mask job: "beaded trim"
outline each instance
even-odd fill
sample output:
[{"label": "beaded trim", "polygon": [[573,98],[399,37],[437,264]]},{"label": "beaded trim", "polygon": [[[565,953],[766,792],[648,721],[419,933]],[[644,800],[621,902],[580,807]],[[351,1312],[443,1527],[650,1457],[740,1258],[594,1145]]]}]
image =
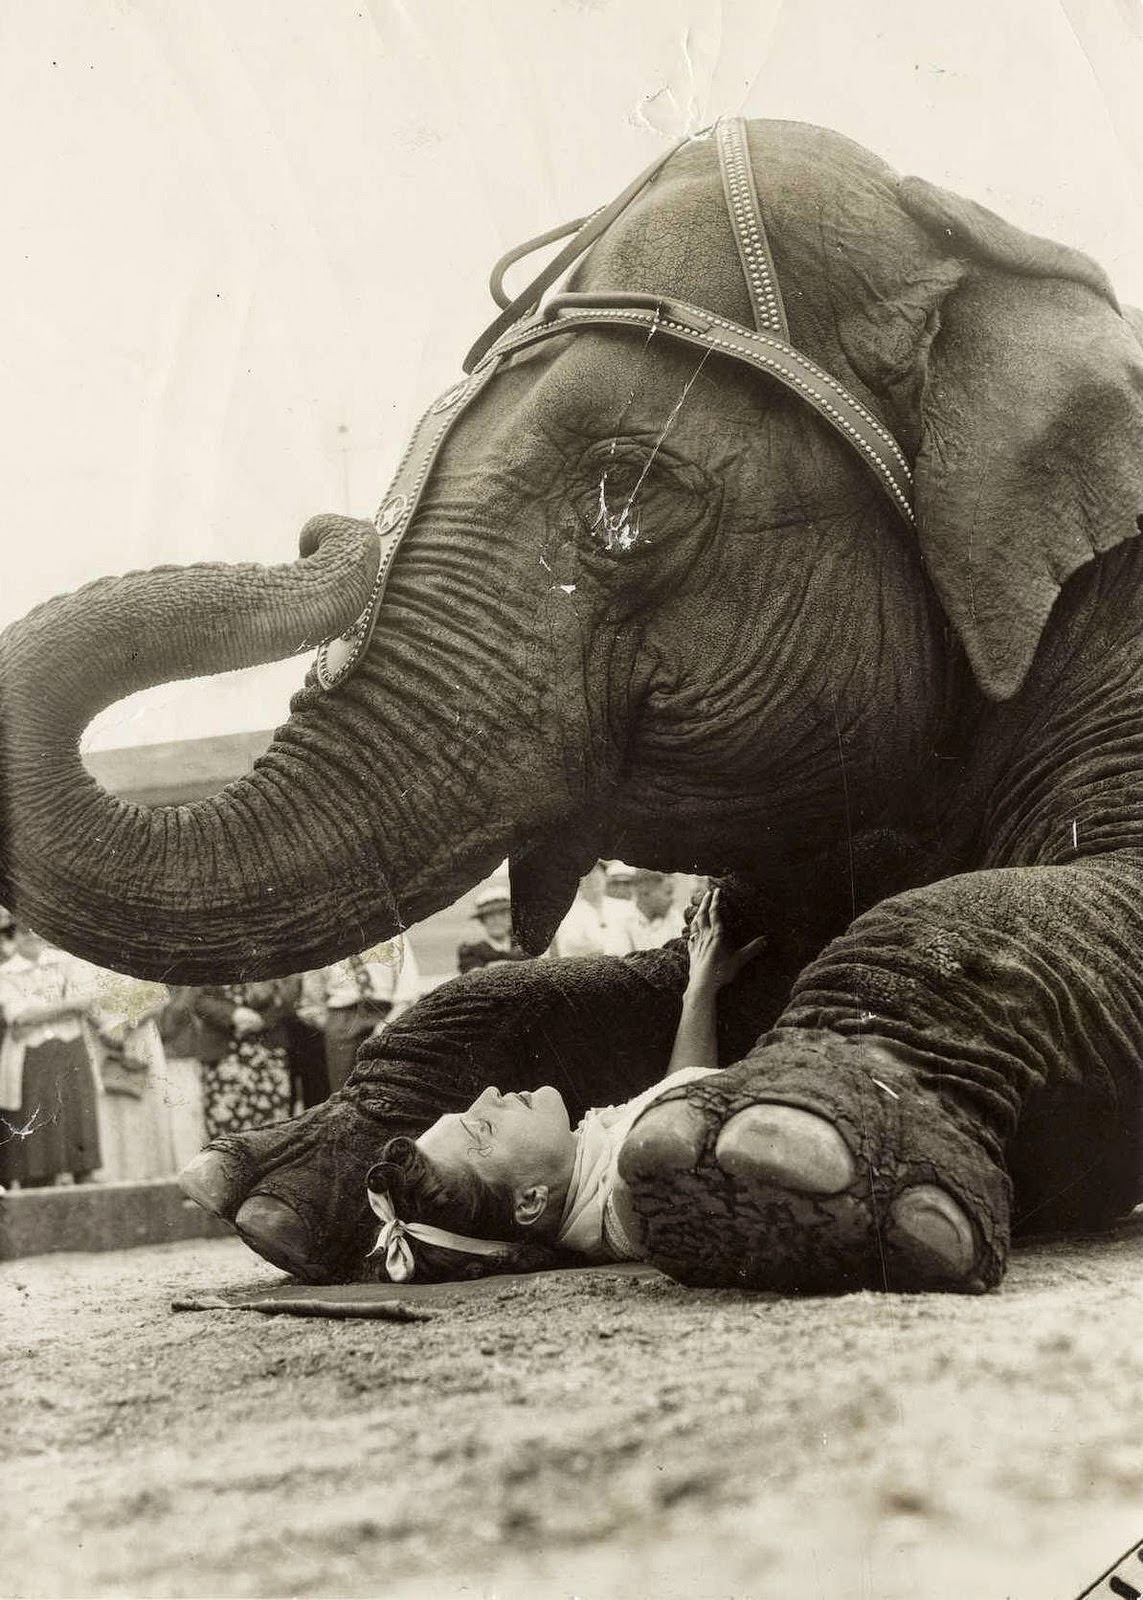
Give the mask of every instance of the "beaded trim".
[{"label": "beaded trim", "polygon": [[380,538],[378,569],[364,609],[346,631],[323,642],[319,645],[314,665],[317,681],[323,690],[335,689],[351,675],[369,642],[396,552],[408,529],[430,471],[450,430],[492,376],[497,364],[494,359],[479,373],[451,386],[430,405],[418,423],[400,462],[390,487],[373,520]]},{"label": "beaded trim", "polygon": [[[861,456],[908,527],[914,527],[911,467],[888,429],[836,379],[788,343],[785,314],[756,195],[742,119],[726,119],[717,125],[717,145],[725,196],[756,323],[756,331],[721,316],[665,297],[586,294],[559,294],[538,313],[515,320],[492,344],[496,323],[474,346],[469,359],[480,355],[469,377],[451,386],[431,404],[418,423],[374,520],[380,539],[378,569],[365,607],[345,633],[320,643],[314,665],[316,681],[323,690],[336,689],[353,673],[370,642],[396,551],[409,528],[431,470],[451,429],[492,377],[505,357],[538,341],[579,327],[624,325],[666,334],[704,350],[720,352],[767,374],[804,399]],[[573,261],[597,235],[598,211],[561,255]],[[624,192],[628,202],[669,158],[669,151]],[[511,306],[535,304],[531,285]]]},{"label": "beaded trim", "polygon": [[[915,527],[912,499],[912,473],[908,461],[887,428],[836,379],[777,336],[761,334],[688,304],[664,299],[654,309],[627,306],[575,308],[575,295],[567,295],[506,335],[491,350],[485,360],[496,360],[575,326],[625,325],[664,333],[700,348],[722,352],[772,376],[809,403],[860,455],[873,472],[903,521],[911,528]],[[729,338],[710,331],[714,328],[725,330]]]},{"label": "beaded trim", "polygon": [[719,120],[717,127],[717,146],[726,202],[753,310],[755,327],[758,331],[768,330],[787,341],[788,329],[782,299],[762,219],[749,157],[746,130],[741,118]]}]

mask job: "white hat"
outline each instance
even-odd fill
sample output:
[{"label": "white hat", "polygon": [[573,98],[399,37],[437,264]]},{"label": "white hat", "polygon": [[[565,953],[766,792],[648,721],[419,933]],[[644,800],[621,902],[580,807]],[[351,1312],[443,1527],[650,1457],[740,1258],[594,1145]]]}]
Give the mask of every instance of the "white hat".
[{"label": "white hat", "polygon": [[492,910],[511,909],[511,897],[509,887],[503,884],[490,884],[478,890],[475,896],[475,914],[479,917]]},{"label": "white hat", "polygon": [[625,882],[634,881],[637,869],[619,860],[613,860],[606,865],[606,879],[610,882]]}]

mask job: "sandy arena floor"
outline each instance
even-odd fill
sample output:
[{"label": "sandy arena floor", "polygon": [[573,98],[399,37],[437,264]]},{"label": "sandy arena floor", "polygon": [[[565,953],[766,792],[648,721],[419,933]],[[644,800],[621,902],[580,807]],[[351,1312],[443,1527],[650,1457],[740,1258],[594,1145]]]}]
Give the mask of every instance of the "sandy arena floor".
[{"label": "sandy arena floor", "polygon": [[485,1600],[855,1600],[1071,1600],[1143,1532],[1143,1229],[1108,1242],[1043,1245],[1017,1254],[1002,1292],[983,1298],[855,1296],[801,1301],[682,1289],[662,1280],[550,1275],[444,1305],[425,1323],[315,1321],[228,1311],[170,1314],[170,1298],[281,1281],[234,1240],[15,1262],[0,1272],[4,1461],[0,1514],[0,1591],[6,1596],[372,1596]]}]

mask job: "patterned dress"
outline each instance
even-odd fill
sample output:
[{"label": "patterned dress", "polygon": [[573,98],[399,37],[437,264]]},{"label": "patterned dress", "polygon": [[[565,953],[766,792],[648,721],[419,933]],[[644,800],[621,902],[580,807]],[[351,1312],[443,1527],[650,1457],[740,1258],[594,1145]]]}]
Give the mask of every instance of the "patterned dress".
[{"label": "patterned dress", "polygon": [[[292,1113],[291,1077],[286,1043],[279,1026],[271,1025],[261,1032],[243,1034],[231,1028],[227,1052],[217,1061],[203,1065],[203,1101],[208,1141],[225,1134],[240,1133],[288,1119]],[[251,983],[224,986],[218,993],[234,1010],[243,1005],[271,1020],[278,1008],[268,984]]]}]

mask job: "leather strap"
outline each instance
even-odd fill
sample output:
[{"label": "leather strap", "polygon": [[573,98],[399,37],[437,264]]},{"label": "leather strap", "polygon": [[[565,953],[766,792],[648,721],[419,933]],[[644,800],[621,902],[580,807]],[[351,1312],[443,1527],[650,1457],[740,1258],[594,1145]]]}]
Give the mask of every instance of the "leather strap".
[{"label": "leather strap", "polygon": [[542,311],[503,336],[486,359],[496,361],[543,340],[584,327],[627,327],[669,336],[703,350],[729,356],[769,376],[800,396],[856,451],[874,475],[903,522],[913,529],[912,474],[908,461],[887,428],[836,379],[777,335],[756,332],[708,311],[665,297],[616,293],[561,294],[550,299]]},{"label": "leather strap", "polygon": [[789,337],[786,316],[758,200],[749,154],[745,124],[741,118],[720,119],[715,130],[725,198],[744,276],[750,296],[756,330],[772,332],[785,342]]},{"label": "leather strap", "polygon": [[[664,335],[708,352],[724,355],[768,376],[802,398],[863,459],[906,526],[914,527],[911,467],[888,429],[835,378],[789,344],[784,310],[756,194],[742,119],[727,119],[717,124],[716,139],[724,192],[755,321],[754,330],[671,297],[618,292],[557,294],[537,311],[543,293],[592,245],[673,156],[685,139],[656,159],[615,200],[584,221],[553,229],[502,257],[492,273],[492,296],[505,308],[469,351],[463,366],[469,376],[439,395],[419,421],[375,520],[380,539],[378,571],[364,611],[342,635],[321,642],[315,662],[316,681],[325,691],[337,688],[352,674],[369,645],[396,551],[410,525],[431,470],[451,429],[492,378],[505,358],[542,340],[584,328],[631,328]],[[574,238],[520,294],[506,303],[502,276],[517,259],[574,231]]]},{"label": "leather strap", "polygon": [[505,252],[493,266],[489,280],[489,291],[494,302],[504,310],[512,304],[512,298],[504,289],[504,278],[507,272],[514,264],[547,245],[576,233],[591,220],[591,216],[578,218],[549,230]]},{"label": "leather strap", "polygon": [[386,495],[373,519],[380,538],[378,570],[364,609],[346,632],[320,643],[314,665],[317,682],[324,691],[336,688],[351,675],[370,641],[396,551],[408,529],[432,467],[449,432],[493,375],[499,360],[491,360],[480,373],[451,386],[434,401],[418,422]]},{"label": "leather strap", "polygon": [[[610,203],[590,216],[564,249],[510,302],[470,349],[461,365],[466,373],[471,373],[500,337],[537,306],[542,295],[606,230],[688,140],[684,139],[677,142],[659,156]],[[563,235],[564,229],[557,229],[539,237],[503,259],[493,271],[493,283],[497,284],[512,259],[519,259],[541,245]]]}]

